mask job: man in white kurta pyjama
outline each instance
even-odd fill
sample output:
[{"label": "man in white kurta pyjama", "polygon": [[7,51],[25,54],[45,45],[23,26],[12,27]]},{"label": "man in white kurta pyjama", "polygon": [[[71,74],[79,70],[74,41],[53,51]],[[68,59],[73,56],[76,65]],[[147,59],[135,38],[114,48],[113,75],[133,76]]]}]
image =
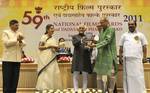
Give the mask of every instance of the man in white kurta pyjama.
[{"label": "man in white kurta pyjama", "polygon": [[146,60],[146,45],[148,44],[146,39],[144,35],[140,32],[139,32],[135,29],[136,27],[136,22],[132,21],[131,20],[128,24],[129,28],[129,31],[124,33],[121,37],[119,45],[120,45],[119,56],[119,61],[122,62],[123,62],[123,70],[124,68],[123,75],[123,81],[124,93],[146,93],[145,83],[144,78],[144,74],[143,65],[142,61]]}]

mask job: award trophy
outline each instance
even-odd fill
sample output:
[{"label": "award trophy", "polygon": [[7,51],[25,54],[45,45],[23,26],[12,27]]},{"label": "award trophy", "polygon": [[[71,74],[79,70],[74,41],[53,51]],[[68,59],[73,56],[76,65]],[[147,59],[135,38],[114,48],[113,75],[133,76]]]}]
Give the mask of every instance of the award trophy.
[{"label": "award trophy", "polygon": [[85,40],[84,38],[85,44],[85,46],[88,46],[92,44],[93,42],[93,36],[92,32],[89,32],[85,34]]}]

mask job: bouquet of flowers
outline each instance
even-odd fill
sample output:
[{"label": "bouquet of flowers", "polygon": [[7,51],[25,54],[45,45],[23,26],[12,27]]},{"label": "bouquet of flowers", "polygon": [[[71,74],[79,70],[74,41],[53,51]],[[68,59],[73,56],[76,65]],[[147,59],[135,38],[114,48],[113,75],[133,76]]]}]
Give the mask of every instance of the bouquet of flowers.
[{"label": "bouquet of flowers", "polygon": [[61,63],[66,62],[70,62],[71,61],[71,57],[69,56],[62,56],[58,58],[58,62],[63,62]]},{"label": "bouquet of flowers", "polygon": [[34,61],[35,60],[31,57],[25,57],[21,59],[21,62],[24,63],[33,63]]},{"label": "bouquet of flowers", "polygon": [[35,60],[31,57],[27,57],[22,49],[22,55],[21,62],[24,63],[33,63],[34,61]]}]

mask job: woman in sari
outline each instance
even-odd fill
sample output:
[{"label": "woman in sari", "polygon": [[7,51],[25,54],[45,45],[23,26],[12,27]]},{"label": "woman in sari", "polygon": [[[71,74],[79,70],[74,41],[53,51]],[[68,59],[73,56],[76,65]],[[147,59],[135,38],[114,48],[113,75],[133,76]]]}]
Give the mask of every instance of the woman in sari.
[{"label": "woman in sari", "polygon": [[[37,87],[36,85],[37,90],[41,90],[56,89],[60,89],[62,88],[62,84],[60,72],[56,58],[55,59],[56,54],[56,50],[58,46],[58,43],[57,42],[52,36],[54,32],[54,25],[50,24],[49,23],[46,27],[46,31],[44,35],[41,38],[39,45],[39,54],[38,69],[39,73],[41,69],[43,69],[43,67],[45,67],[44,70],[42,70],[40,74],[38,74]],[[50,62],[50,63],[48,66],[47,64]]]}]

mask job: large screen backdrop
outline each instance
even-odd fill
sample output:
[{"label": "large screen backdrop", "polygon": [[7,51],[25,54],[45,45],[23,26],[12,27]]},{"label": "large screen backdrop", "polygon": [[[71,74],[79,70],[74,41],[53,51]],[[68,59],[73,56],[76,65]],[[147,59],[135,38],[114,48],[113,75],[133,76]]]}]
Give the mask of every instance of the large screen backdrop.
[{"label": "large screen backdrop", "polygon": [[[65,38],[67,41],[68,45],[72,47],[71,40],[71,36],[77,33],[77,32],[76,28],[81,24],[85,24],[87,27],[87,33],[91,32],[94,34],[98,34],[98,32],[96,26],[99,22],[99,18],[103,16],[107,16],[110,21],[110,25],[114,28],[116,29],[117,47],[118,49],[118,42],[120,38],[121,35],[128,30],[127,22],[130,20],[136,20],[137,22],[137,29],[145,34],[148,40],[149,43],[150,41],[150,1],[148,0],[0,0],[0,38],[3,30],[9,28],[8,23],[11,19],[15,19],[19,20],[20,24],[20,26],[19,30],[23,32],[25,36],[25,39],[27,44],[25,48],[24,49],[25,53],[29,56],[33,56],[36,59],[38,55],[38,44],[41,37],[41,35],[45,33],[45,26],[48,24],[54,24],[56,30],[54,34],[54,36],[57,40],[61,37]],[[0,40],[0,56],[2,56],[2,52],[3,50],[2,46],[2,42]],[[148,56],[150,56],[150,45],[148,45]]]}]

